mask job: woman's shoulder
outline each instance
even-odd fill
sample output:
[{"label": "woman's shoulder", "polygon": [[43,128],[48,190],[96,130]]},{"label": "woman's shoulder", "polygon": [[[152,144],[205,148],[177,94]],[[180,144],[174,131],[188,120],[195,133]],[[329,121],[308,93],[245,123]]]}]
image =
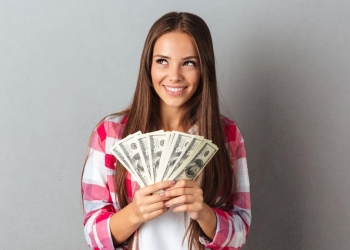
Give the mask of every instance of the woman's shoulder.
[{"label": "woman's shoulder", "polygon": [[114,113],[116,114],[112,114],[107,116],[102,119],[102,122],[105,123],[113,123],[118,124],[125,125],[127,121],[127,116],[126,114]]},{"label": "woman's shoulder", "polygon": [[227,137],[228,141],[242,141],[243,139],[239,129],[238,128],[237,123],[233,120],[225,116],[221,115],[221,120],[222,126]]},{"label": "woman's shoulder", "polygon": [[94,130],[99,136],[102,141],[108,137],[115,138],[120,138],[122,134],[126,124],[128,118],[126,114],[115,113],[117,114],[112,114],[105,117],[97,124]]},{"label": "woman's shoulder", "polygon": [[223,127],[230,126],[238,127],[237,126],[237,125],[235,121],[223,115],[221,115],[221,122]]}]

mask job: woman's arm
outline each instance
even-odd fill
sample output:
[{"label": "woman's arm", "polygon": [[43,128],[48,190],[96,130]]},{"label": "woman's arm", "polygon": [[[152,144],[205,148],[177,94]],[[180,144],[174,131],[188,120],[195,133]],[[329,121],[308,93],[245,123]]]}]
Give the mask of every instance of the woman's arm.
[{"label": "woman's arm", "polygon": [[239,130],[234,122],[225,118],[223,119],[224,125],[224,129],[227,139],[227,148],[230,153],[231,165],[233,166],[236,177],[236,196],[232,195],[232,199],[228,201],[228,205],[231,204],[232,209],[229,211],[218,208],[213,208],[216,214],[217,220],[217,227],[215,236],[212,241],[202,239],[201,242],[205,244],[206,247],[213,249],[222,249],[222,248],[235,250],[240,248],[245,244],[247,236],[249,232],[251,221],[251,211],[250,186],[244,141]]},{"label": "woman's arm", "polygon": [[238,169],[237,176],[237,188],[236,199],[233,204],[233,208],[229,211],[223,210],[219,208],[213,208],[217,218],[217,226],[216,233],[213,239],[202,239],[201,241],[207,248],[216,249],[230,249],[234,250],[241,249],[246,242],[246,238],[249,232],[251,221],[251,207],[248,176],[246,165],[246,158],[240,159],[236,167]]},{"label": "woman's arm", "polygon": [[82,196],[84,204],[84,209],[85,213],[84,220],[84,232],[87,243],[90,248],[97,249],[105,248],[106,249],[114,249],[113,242],[109,228],[110,219],[118,210],[119,203],[113,204],[113,198],[111,194],[115,191],[110,189],[114,186],[113,180],[114,166],[111,155],[109,158],[105,151],[105,140],[101,140],[100,134],[105,133],[103,122],[93,132],[90,139],[89,150],[84,169],[82,180]]},{"label": "woman's arm", "polygon": [[233,208],[229,211],[218,208],[211,208],[203,202],[203,198],[202,191],[196,182],[187,180],[178,181],[171,189],[166,191],[165,195],[172,199],[167,202],[165,206],[177,206],[172,210],[175,212],[188,212],[191,218],[197,220],[201,228],[207,237],[201,237],[200,240],[207,248],[216,249],[230,249],[235,250],[239,249],[244,245],[250,228],[251,218],[250,186],[247,165],[246,156],[243,139],[239,131],[233,122],[228,121],[225,131],[228,139],[228,147],[231,158],[231,163],[234,168],[236,176],[236,194],[232,194],[231,198],[227,203],[228,206]]},{"label": "woman's arm", "polygon": [[[82,178],[82,192],[85,212],[84,221],[84,231],[86,240],[89,246],[94,249],[115,249],[114,245],[127,244],[125,242],[136,229],[145,221],[153,219],[166,211],[167,209],[164,204],[166,199],[162,194],[152,195],[155,191],[170,188],[175,182],[164,181],[138,190],[134,193],[133,202],[121,210],[115,196],[117,191],[114,187],[115,158],[107,150],[114,144],[117,139],[115,136],[120,124],[109,121],[110,122],[100,124],[92,134],[89,147],[89,153],[86,161]],[[132,186],[137,185],[131,180],[129,180]],[[113,134],[108,127],[113,127]],[[131,189],[135,190],[135,187]]]}]

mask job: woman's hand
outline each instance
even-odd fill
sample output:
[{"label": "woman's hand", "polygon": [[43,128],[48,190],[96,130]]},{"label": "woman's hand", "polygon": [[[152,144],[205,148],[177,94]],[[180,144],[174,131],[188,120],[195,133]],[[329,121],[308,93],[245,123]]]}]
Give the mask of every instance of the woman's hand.
[{"label": "woman's hand", "polygon": [[[135,192],[133,202],[132,202],[111,217],[110,223],[110,227],[111,231],[115,244],[121,244],[127,240],[143,222],[151,220],[167,211],[168,209],[164,204],[169,198],[165,197],[163,190],[171,187],[176,183],[173,181],[164,181],[140,189]],[[156,192],[158,194],[152,194]]]},{"label": "woman's hand", "polygon": [[205,204],[203,200],[203,192],[199,185],[196,181],[190,180],[180,180],[172,187],[165,191],[165,197],[168,197],[169,199],[165,204],[166,207],[170,207],[175,206],[172,210],[174,212],[187,212],[192,219],[197,220],[201,218],[203,210]]},{"label": "woman's hand", "polygon": [[166,207],[173,207],[172,212],[187,212],[192,219],[197,221],[199,225],[208,238],[213,239],[215,235],[216,229],[216,216],[214,212],[204,201],[203,196],[203,192],[199,185],[196,181],[190,180],[180,180],[172,187],[167,189],[164,193],[164,197],[170,199],[164,203]]},{"label": "woman's hand", "polygon": [[159,216],[167,211],[169,209],[165,205],[165,201],[170,198],[165,197],[163,189],[164,190],[172,187],[175,183],[174,181],[162,181],[137,190],[134,195],[133,201],[130,205],[133,212],[131,216],[132,216],[134,223],[140,224],[147,221],[151,220]]}]

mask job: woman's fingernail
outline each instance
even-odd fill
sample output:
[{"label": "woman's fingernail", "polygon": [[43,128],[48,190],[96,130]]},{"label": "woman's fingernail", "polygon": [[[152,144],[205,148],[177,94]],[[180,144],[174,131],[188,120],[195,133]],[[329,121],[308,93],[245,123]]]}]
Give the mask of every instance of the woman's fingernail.
[{"label": "woman's fingernail", "polygon": [[165,192],[161,192],[160,194],[159,192],[159,196],[164,197],[165,196]]},{"label": "woman's fingernail", "polygon": [[170,180],[169,183],[169,185],[173,186],[173,184],[174,186],[176,182],[174,180]]},{"label": "woman's fingernail", "polygon": [[170,205],[169,202],[166,202],[165,205],[167,207],[171,206]]}]

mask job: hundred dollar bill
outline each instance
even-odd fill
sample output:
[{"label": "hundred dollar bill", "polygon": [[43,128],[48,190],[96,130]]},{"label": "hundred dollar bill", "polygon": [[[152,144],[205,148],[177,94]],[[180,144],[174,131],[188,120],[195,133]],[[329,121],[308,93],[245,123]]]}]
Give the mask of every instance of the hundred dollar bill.
[{"label": "hundred dollar bill", "polygon": [[138,183],[141,187],[145,187],[144,183],[143,182],[138,175],[131,166],[131,164],[126,157],[118,144],[112,147],[111,150],[112,153],[118,160],[127,170],[134,178]]},{"label": "hundred dollar bill", "polygon": [[168,132],[166,133],[170,133],[167,145],[168,148],[171,146],[175,137],[176,133],[180,133],[177,131],[171,131],[173,132]]},{"label": "hundred dollar bill", "polygon": [[214,156],[218,149],[218,147],[210,141],[208,140],[204,140],[196,149],[191,155],[191,157],[187,158],[181,165],[177,170],[176,172],[172,174],[171,178],[176,181],[182,179],[190,179],[192,180],[196,178],[213,156]]},{"label": "hundred dollar bill", "polygon": [[154,183],[153,174],[153,169],[151,169],[151,162],[149,149],[148,136],[147,134],[143,134],[135,136],[136,141],[137,141],[139,146],[138,148],[140,156],[141,161],[143,166],[146,167],[148,176],[148,180],[149,180],[148,184],[150,184]]},{"label": "hundred dollar bill", "polygon": [[151,168],[153,171],[153,178],[155,181],[159,179],[157,179],[157,175],[161,158],[162,157],[163,149],[167,143],[168,138],[169,140],[170,133],[167,133],[162,130],[158,131],[154,132],[148,133],[149,153],[152,164],[151,163]]},{"label": "hundred dollar bill", "polygon": [[[135,175],[136,174],[133,170],[129,167],[124,155],[122,154],[120,149],[118,145],[114,145],[111,149],[111,152],[117,159],[130,173]],[[128,169],[130,168],[130,170]]]},{"label": "hundred dollar bill", "polygon": [[147,175],[147,169],[144,168],[147,167],[143,165],[141,159],[140,155],[140,151],[138,149],[139,145],[135,139],[135,135],[136,136],[142,133],[136,133],[131,136],[129,138],[129,136],[118,142],[120,148],[130,163],[134,171],[139,177],[143,183],[144,185],[142,186],[146,186],[150,183],[149,182]]},{"label": "hundred dollar bill", "polygon": [[163,132],[166,134],[165,141],[162,151],[161,158],[160,158],[155,181],[156,182],[162,181],[162,177],[166,166],[168,162],[167,161],[168,155],[171,150],[171,145],[176,132],[177,131],[170,131],[172,132],[166,131],[168,132]]},{"label": "hundred dollar bill", "polygon": [[200,136],[194,135],[187,146],[184,148],[183,149],[181,153],[177,158],[176,160],[171,166],[168,170],[166,175],[163,177],[163,181],[164,180],[172,179],[172,173],[176,172],[177,170],[181,165],[191,154],[200,144],[204,139],[204,137]]},{"label": "hundred dollar bill", "polygon": [[161,165],[166,167],[162,167],[163,172],[161,170],[159,174],[156,175],[160,178],[158,178],[159,181],[164,180],[166,179],[164,179],[167,175],[173,171],[173,168],[177,162],[181,159],[180,157],[190,145],[190,142],[194,139],[194,135],[184,133],[176,131],[173,131],[172,134],[174,134],[171,143],[169,147],[169,150],[165,151],[165,155],[164,160]]},{"label": "hundred dollar bill", "polygon": [[[166,165],[166,158],[168,154],[168,151],[170,151],[170,147],[175,134],[175,131],[170,132],[168,131],[163,133],[167,134],[166,135],[166,139],[163,148],[163,150],[159,164],[159,166],[164,166],[165,163]],[[162,171],[162,169],[159,169],[159,171]],[[157,174],[158,176],[160,175],[158,174]]]}]

